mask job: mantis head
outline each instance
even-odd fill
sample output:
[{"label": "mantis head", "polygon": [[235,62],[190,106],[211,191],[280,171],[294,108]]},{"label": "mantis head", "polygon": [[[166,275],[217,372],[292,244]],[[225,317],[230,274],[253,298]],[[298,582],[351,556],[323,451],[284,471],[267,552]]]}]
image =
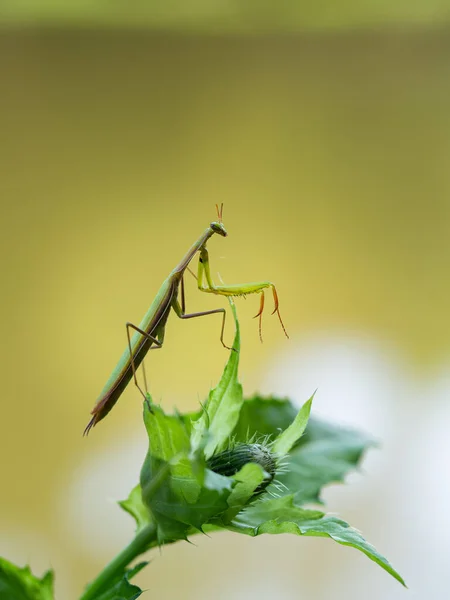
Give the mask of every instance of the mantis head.
[{"label": "mantis head", "polygon": [[210,228],[214,231],[213,232],[225,237],[228,235],[226,230],[221,222],[220,222],[215,221],[210,224]]},{"label": "mantis head", "polygon": [[227,236],[227,232],[224,227],[222,223],[223,202],[220,207],[216,204],[217,215],[218,217],[218,221],[214,221],[210,224],[210,228],[214,231],[213,232],[225,237]]}]

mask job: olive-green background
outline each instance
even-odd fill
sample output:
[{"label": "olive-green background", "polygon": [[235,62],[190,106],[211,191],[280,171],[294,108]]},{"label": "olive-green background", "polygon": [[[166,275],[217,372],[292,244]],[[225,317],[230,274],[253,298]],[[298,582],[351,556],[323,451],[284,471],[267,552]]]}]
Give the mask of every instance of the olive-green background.
[{"label": "olive-green background", "polygon": [[[450,328],[450,170],[450,36],[446,28],[388,28],[248,35],[82,28],[22,28],[16,25],[0,32],[0,154],[2,298],[0,553],[22,564],[29,561],[37,573],[50,566],[56,567],[58,597],[71,599],[132,534],[132,522],[109,500],[123,497],[136,480],[145,451],[145,434],[140,422],[140,396],[130,387],[110,416],[85,439],[80,437],[97,396],[126,343],[124,322],[139,322],[160,284],[215,215],[215,202],[224,202],[224,222],[230,237],[213,239],[209,246],[213,271],[229,283],[270,279],[277,283],[282,314],[291,339],[286,341],[267,300],[262,346],[257,337],[257,297],[237,301],[242,330],[241,378],[246,392],[291,393],[299,402],[317,387],[316,407],[323,415],[363,426],[386,443],[377,459],[371,453],[363,477],[329,495],[340,514],[361,529],[404,575],[417,597],[441,597],[450,582],[441,558],[450,548],[437,534],[432,513],[448,501],[448,489],[442,487],[449,452],[445,425],[448,415]],[[167,548],[139,578],[154,598],[361,598],[401,598],[404,591],[364,557],[328,541],[285,537],[253,540],[224,535]],[[169,321],[163,351],[149,355],[147,369],[153,396],[167,408],[194,409],[217,380],[227,356],[219,341],[219,317],[180,322],[174,315]],[[188,278],[188,307],[194,311],[226,305],[222,299],[200,294]]]}]

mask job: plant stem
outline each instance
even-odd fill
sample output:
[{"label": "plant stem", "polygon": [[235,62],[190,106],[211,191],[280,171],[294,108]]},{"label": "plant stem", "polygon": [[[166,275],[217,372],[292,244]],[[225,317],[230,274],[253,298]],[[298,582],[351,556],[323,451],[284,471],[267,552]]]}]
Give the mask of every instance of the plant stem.
[{"label": "plant stem", "polygon": [[141,531],[136,536],[98,575],[88,586],[80,598],[80,600],[95,600],[101,591],[106,591],[104,588],[110,583],[113,578],[123,574],[125,569],[130,563],[133,560],[143,553],[156,538],[156,528],[154,524],[149,524]]}]

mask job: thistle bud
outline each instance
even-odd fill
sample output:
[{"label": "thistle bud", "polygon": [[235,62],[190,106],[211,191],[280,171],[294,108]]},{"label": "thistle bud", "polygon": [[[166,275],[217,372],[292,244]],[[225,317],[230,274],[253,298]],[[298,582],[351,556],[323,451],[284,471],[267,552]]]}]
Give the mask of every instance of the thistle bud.
[{"label": "thistle bud", "polygon": [[232,447],[212,456],[207,462],[208,469],[225,476],[234,476],[246,463],[255,463],[261,466],[263,470],[267,473],[265,480],[255,489],[255,495],[260,493],[273,481],[277,468],[277,457],[270,449],[267,445],[259,444],[240,443]]}]

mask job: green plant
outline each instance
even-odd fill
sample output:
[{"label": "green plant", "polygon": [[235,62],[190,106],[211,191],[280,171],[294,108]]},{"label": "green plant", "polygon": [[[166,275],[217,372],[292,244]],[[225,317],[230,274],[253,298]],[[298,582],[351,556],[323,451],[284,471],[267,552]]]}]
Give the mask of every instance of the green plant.
[{"label": "green plant", "polygon": [[[148,563],[142,562],[130,568],[134,561],[153,547],[187,539],[201,532],[227,530],[250,536],[287,533],[303,536],[321,536],[360,550],[405,586],[403,579],[361,534],[339,518],[305,507],[309,503],[321,503],[320,492],[325,484],[342,481],[348,471],[357,466],[365,450],[374,444],[370,438],[356,431],[343,429],[310,417],[312,396],[297,413],[289,399],[253,397],[245,400],[237,377],[240,346],[239,326],[234,306],[230,301],[236,325],[234,344],[219,384],[210,393],[203,407],[197,413],[168,415],[149,398],[144,404],[144,422],[149,440],[149,449],[142,468],[140,482],[120,504],[136,521],[136,534],[130,544],[120,552],[86,588],[79,600],[135,600],[143,591],[129,581]],[[0,558],[0,600],[52,600],[53,572],[48,572],[41,580],[32,575],[28,567],[21,569]]]}]

